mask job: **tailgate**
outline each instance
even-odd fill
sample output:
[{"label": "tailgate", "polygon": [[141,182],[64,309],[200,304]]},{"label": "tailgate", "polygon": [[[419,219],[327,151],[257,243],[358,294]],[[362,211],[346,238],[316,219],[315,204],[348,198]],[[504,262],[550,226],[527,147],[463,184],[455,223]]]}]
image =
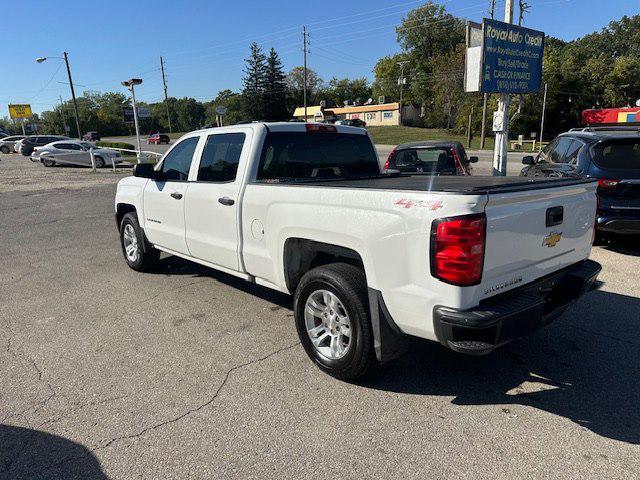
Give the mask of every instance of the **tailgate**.
[{"label": "tailgate", "polygon": [[591,248],[596,209],[596,182],[587,182],[551,188],[544,188],[508,193],[489,193],[486,208],[487,224],[484,267],[478,300],[492,296],[523,285],[588,257]]}]

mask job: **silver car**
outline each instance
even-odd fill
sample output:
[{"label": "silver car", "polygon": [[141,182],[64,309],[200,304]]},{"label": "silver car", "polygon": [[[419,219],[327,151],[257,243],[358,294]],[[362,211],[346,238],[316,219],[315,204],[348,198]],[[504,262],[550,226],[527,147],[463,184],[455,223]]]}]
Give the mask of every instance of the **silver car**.
[{"label": "silver car", "polygon": [[119,152],[112,150],[98,147],[88,142],[73,140],[62,140],[53,142],[41,147],[36,147],[31,155],[31,161],[40,161],[47,167],[51,167],[57,164],[63,164],[83,166],[92,166],[90,150],[94,151],[93,152],[96,167],[100,168],[113,163],[118,164],[122,162]]},{"label": "silver car", "polygon": [[0,152],[4,154],[14,153],[14,149],[15,143],[21,140],[26,137],[23,135],[15,135],[13,136],[8,136],[0,139]]}]

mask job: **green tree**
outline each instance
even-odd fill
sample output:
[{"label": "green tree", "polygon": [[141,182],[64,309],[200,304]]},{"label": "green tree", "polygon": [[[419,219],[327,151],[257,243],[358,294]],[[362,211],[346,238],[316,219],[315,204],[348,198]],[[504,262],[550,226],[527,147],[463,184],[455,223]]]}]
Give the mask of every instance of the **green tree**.
[{"label": "green tree", "polygon": [[223,121],[225,125],[234,124],[247,119],[246,115],[244,112],[244,100],[241,94],[226,89],[219,92],[217,96],[212,101],[205,104],[206,114],[206,123],[210,125],[214,125],[218,114],[215,110],[217,106],[223,106],[227,108],[227,112],[224,116]]},{"label": "green tree", "polygon": [[176,130],[185,132],[194,130],[203,126],[206,120],[205,111],[203,104],[192,98],[185,98],[187,97],[177,100],[174,106],[176,114]]},{"label": "green tree", "polygon": [[[299,66],[293,68],[287,75],[286,82],[289,92],[289,101],[290,109],[303,105],[304,73],[304,67]],[[320,76],[313,70],[307,68],[307,105],[313,105],[324,99],[321,98],[324,87],[324,82]]]},{"label": "green tree", "polygon": [[285,75],[283,70],[282,63],[275,49],[271,48],[266,64],[265,79],[264,114],[264,119],[272,121],[285,120],[289,118],[287,106],[287,86],[285,80]]},{"label": "green tree", "polygon": [[243,81],[243,93],[245,104],[245,110],[250,119],[255,120],[262,120],[265,116],[265,109],[264,105],[266,85],[266,58],[258,44],[254,42],[250,46],[251,52],[249,58],[245,59],[245,67]]},{"label": "green tree", "polygon": [[324,91],[324,99],[330,102],[334,105],[342,105],[344,101],[363,103],[371,98],[372,92],[367,79],[363,77],[351,80],[347,78],[340,79],[333,77],[328,83],[327,87]]},{"label": "green tree", "polygon": [[[386,56],[378,60],[374,68],[375,79],[372,85],[372,92],[375,101],[380,96],[384,96],[386,102],[395,102],[399,100],[399,87],[398,80],[401,74],[401,69],[398,62],[410,60],[410,56],[404,53],[399,53],[390,56]],[[414,70],[412,65],[409,63],[404,66],[404,75],[407,80],[406,84],[403,88],[403,102],[410,104],[415,102],[410,87],[412,78],[411,75]]]}]

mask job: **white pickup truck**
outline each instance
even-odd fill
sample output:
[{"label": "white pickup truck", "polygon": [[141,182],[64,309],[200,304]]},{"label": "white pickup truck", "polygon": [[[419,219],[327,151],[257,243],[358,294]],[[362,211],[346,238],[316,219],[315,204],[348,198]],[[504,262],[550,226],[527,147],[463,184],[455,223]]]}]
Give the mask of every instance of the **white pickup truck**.
[{"label": "white pickup truck", "polygon": [[252,123],[192,132],[177,141],[156,166],[141,164],[134,167],[134,176],[122,179],[117,186],[115,209],[124,257],[131,268],[141,271],[151,269],[163,251],[294,296],[294,316],[299,338],[308,355],[321,369],[338,378],[354,379],[373,365],[403,353],[408,335],[434,340],[451,349],[469,354],[483,354],[510,340],[533,331],[552,320],[593,285],[601,265],[587,259],[590,253],[596,209],[596,181],[586,180],[381,174],[374,147],[365,129],[312,123]]}]

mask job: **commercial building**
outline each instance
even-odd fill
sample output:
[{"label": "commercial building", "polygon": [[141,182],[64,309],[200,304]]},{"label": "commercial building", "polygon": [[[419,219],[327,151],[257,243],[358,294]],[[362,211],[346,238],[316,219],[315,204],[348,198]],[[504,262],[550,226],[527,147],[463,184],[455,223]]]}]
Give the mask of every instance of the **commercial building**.
[{"label": "commercial building", "polygon": [[[306,121],[326,121],[333,122],[337,120],[348,119],[360,119],[370,126],[399,125],[401,121],[399,103],[382,103],[380,104],[358,105],[352,105],[341,107],[324,107],[323,105],[307,106],[307,112]],[[419,110],[412,106],[403,106],[402,113],[402,121],[413,120],[417,120],[419,115]],[[305,120],[304,107],[297,107],[294,112],[293,117],[297,120]]]}]

